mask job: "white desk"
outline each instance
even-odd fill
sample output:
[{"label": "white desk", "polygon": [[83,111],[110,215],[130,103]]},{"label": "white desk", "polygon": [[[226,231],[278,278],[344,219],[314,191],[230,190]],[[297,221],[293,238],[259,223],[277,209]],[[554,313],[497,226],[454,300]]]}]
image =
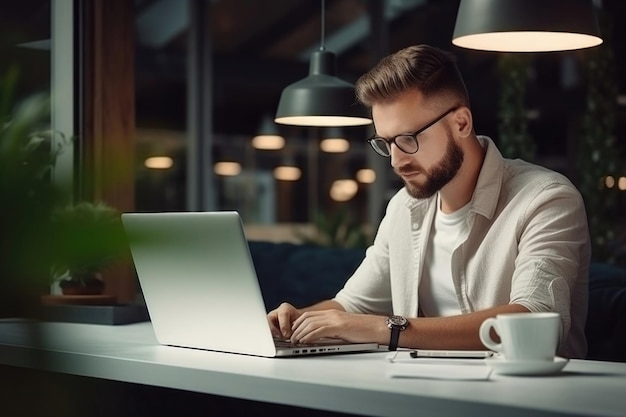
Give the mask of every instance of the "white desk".
[{"label": "white desk", "polygon": [[150,322],[120,326],[111,326],[64,323],[44,323],[35,325],[44,347],[45,360],[36,354],[35,343],[29,335],[29,326],[23,322],[0,321],[0,365],[6,365],[211,394],[235,398],[354,414],[381,416],[502,416],[546,416],[565,415],[626,416],[626,364],[575,360],[570,362],[561,374],[548,377],[518,377],[493,375],[488,381],[454,381],[415,379],[392,379],[385,376],[387,352],[283,359],[262,358],[162,346],[157,345]]}]

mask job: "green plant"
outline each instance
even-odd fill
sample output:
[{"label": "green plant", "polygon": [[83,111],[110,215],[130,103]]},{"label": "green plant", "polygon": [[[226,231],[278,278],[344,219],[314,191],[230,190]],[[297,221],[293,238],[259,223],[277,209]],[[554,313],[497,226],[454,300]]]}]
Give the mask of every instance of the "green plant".
[{"label": "green plant", "polygon": [[112,265],[122,258],[126,252],[126,244],[119,211],[103,203],[80,202],[55,209],[52,214],[52,230],[55,242],[52,263],[52,270],[54,278],[59,278],[68,271],[72,281],[85,282]]},{"label": "green plant", "polygon": [[52,170],[57,156],[62,148],[63,136],[50,131],[49,111],[51,102],[46,94],[35,94],[19,101],[14,97],[19,73],[17,68],[12,68],[0,77],[0,263],[2,270],[0,277],[0,316],[29,314],[31,300],[48,289],[50,252],[50,216],[52,208],[59,201],[59,196],[51,181]]},{"label": "green plant", "polygon": [[529,58],[522,54],[509,54],[499,55],[497,68],[500,81],[500,93],[498,107],[498,136],[497,140],[498,146],[503,155],[508,158],[520,158],[530,162],[535,159],[536,146],[528,132],[528,121],[525,100],[526,87],[528,79]]},{"label": "green plant", "polygon": [[604,179],[608,176],[619,177],[619,153],[616,149],[616,119],[617,111],[616,104],[617,88],[614,57],[611,41],[612,29],[609,18],[604,11],[598,9],[597,13],[604,40],[602,45],[587,51],[585,70],[587,85],[586,109],[583,116],[578,151],[579,188],[585,202],[590,232],[593,256],[597,261],[616,262],[615,255],[611,247],[616,239],[616,215],[618,191],[615,186],[612,190],[604,185]]},{"label": "green plant", "polygon": [[333,214],[329,215],[318,211],[314,216],[314,221],[315,231],[313,235],[307,234],[302,234],[299,236],[304,243],[314,244],[324,246],[328,246],[350,248],[363,248],[371,245],[371,239],[364,229],[362,225],[350,217],[348,212],[343,206]]}]

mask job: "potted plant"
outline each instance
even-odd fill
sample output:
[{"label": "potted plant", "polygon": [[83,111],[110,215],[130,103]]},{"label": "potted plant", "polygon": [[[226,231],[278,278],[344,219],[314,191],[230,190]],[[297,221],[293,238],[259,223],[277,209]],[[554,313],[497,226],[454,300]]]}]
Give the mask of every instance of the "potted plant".
[{"label": "potted plant", "polygon": [[13,67],[0,76],[0,263],[2,272],[0,278],[0,317],[28,316],[36,313],[35,301],[48,290],[51,240],[50,221],[52,208],[57,204],[59,195],[51,180],[52,171],[57,157],[66,141],[61,133],[50,131],[50,101],[47,94],[40,93],[17,99],[18,69]]},{"label": "potted plant", "polygon": [[317,212],[314,216],[314,224],[315,230],[314,234],[300,233],[296,232],[300,239],[307,244],[313,244],[321,246],[352,248],[367,248],[371,243],[372,239],[361,224],[356,220],[352,219],[345,207],[341,207],[334,213],[329,213]]},{"label": "potted plant", "polygon": [[102,272],[122,258],[126,252],[126,245],[119,211],[103,203],[80,202],[55,209],[52,214],[52,225],[55,243],[52,265],[53,278],[58,281],[64,295],[88,295],[101,294],[104,290],[104,282],[102,278]]}]

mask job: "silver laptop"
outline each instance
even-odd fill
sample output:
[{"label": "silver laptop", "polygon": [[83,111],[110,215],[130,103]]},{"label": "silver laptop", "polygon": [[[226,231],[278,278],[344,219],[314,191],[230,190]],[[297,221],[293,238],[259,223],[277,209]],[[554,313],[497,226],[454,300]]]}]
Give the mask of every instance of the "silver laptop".
[{"label": "silver laptop", "polygon": [[296,345],[274,340],[266,316],[265,306],[240,217],[237,212],[216,212],[136,213],[123,213],[122,219],[140,284],[157,339],[160,344],[269,357],[369,351],[379,348],[376,343],[347,344],[337,340],[327,340],[311,345]]}]

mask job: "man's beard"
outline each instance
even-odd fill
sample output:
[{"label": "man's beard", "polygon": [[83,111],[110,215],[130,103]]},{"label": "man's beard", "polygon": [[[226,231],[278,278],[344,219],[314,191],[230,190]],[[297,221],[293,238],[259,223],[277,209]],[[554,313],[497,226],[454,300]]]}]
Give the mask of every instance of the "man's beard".
[{"label": "man's beard", "polygon": [[[417,199],[424,199],[429,198],[439,191],[455,177],[462,164],[464,157],[462,150],[454,141],[449,132],[447,136],[448,142],[445,154],[441,162],[432,168],[428,173],[420,170],[427,180],[422,184],[410,183],[403,179],[408,193],[413,197]],[[410,172],[414,169],[410,167],[406,167],[396,172],[398,175],[404,171]]]}]

